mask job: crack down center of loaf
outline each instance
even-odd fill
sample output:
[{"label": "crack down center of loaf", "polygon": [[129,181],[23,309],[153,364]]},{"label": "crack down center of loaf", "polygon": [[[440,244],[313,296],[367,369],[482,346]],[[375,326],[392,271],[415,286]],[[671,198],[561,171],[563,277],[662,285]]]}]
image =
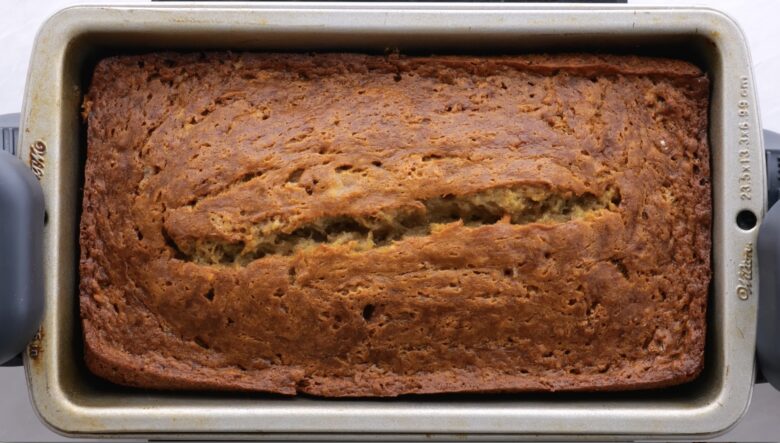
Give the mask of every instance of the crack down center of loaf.
[{"label": "crack down center of loaf", "polygon": [[[416,200],[403,206],[383,209],[369,214],[356,215],[338,211],[303,222],[292,223],[278,216],[240,229],[248,231],[244,241],[232,242],[207,238],[184,237],[174,240],[166,235],[169,245],[180,259],[200,264],[244,266],[253,261],[271,255],[288,256],[323,246],[342,246],[356,252],[385,247],[412,237],[429,236],[449,224],[458,223],[468,228],[473,228],[503,223],[522,225],[534,223],[553,224],[590,216],[596,216],[603,210],[613,211],[620,205],[620,192],[615,188],[607,188],[601,196],[588,193],[577,195],[569,191],[553,190],[540,186],[514,186],[493,188],[465,195],[449,194]],[[212,223],[220,224],[220,230],[238,229],[229,225],[231,221],[212,213]]]}]

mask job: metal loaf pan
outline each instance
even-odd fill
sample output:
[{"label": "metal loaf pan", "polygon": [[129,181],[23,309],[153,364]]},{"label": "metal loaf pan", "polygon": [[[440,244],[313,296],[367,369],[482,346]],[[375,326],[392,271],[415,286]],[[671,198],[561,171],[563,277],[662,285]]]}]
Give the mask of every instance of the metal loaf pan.
[{"label": "metal loaf pan", "polygon": [[[559,7],[500,4],[267,3],[246,5],[115,7],[75,7],[58,13],[46,22],[36,39],[22,112],[21,155],[41,178],[49,216],[44,232],[46,313],[42,328],[25,355],[25,364],[32,400],[41,418],[58,433],[81,436],[138,436],[146,438],[387,439],[454,438],[494,439],[653,438],[676,436],[701,438],[728,430],[743,414],[749,402],[753,384],[757,294],[757,268],[753,258],[758,228],[738,228],[736,214],[745,209],[762,218],[766,204],[762,143],[749,56],[743,35],[732,19],[708,9],[567,6]],[[706,70],[712,81],[710,120],[714,209],[713,268],[705,371],[696,381],[677,388],[653,391],[614,393],[419,396],[388,400],[336,400],[231,394],[155,392],[122,388],[99,380],[84,368],[77,305],[78,225],[85,144],[79,113],[82,94],[96,60],[105,55],[156,50],[361,51],[380,52],[395,47],[406,53],[506,53],[557,51],[597,51],[670,55],[690,59]]]}]

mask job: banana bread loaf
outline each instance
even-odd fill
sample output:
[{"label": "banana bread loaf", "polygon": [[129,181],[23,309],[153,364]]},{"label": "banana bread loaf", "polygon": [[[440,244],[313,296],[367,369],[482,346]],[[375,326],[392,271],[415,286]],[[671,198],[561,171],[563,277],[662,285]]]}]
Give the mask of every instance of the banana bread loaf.
[{"label": "banana bread loaf", "polygon": [[328,54],[160,53],[106,58],[97,64],[82,110],[89,130],[80,236],[80,304],[88,368],[115,383],[148,388],[237,390],[329,396],[394,396],[407,393],[617,390],[666,386],[692,380],[702,368],[711,248],[711,197],[707,137],[708,77],[684,61],[630,56],[550,55],[488,57]]}]

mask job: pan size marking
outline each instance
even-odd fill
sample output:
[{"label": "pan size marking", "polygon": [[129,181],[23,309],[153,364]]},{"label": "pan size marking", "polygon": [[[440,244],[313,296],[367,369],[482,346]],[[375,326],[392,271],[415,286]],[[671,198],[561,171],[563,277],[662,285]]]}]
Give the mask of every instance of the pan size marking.
[{"label": "pan size marking", "polygon": [[739,99],[737,104],[738,126],[738,154],[739,170],[738,179],[740,200],[752,200],[752,182],[751,157],[750,117],[749,86],[749,78],[744,75],[740,77],[739,92]]},{"label": "pan size marking", "polygon": [[752,295],[753,267],[753,258],[754,250],[752,241],[745,244],[742,254],[741,260],[738,266],[738,283],[736,289],[737,296],[743,300],[747,300]]},{"label": "pan size marking", "polygon": [[38,140],[30,146],[29,160],[30,166],[32,171],[39,181],[43,178],[45,166],[46,144],[42,141]]}]

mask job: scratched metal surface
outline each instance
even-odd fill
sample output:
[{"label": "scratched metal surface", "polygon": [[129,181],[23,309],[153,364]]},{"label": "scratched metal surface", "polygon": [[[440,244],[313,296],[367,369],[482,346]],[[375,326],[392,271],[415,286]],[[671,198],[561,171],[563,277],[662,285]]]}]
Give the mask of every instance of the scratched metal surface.
[{"label": "scratched metal surface", "polygon": [[[296,6],[286,4],[264,10],[168,8],[152,10],[102,9],[70,11],[59,15],[38,37],[23,110],[27,132],[22,141],[22,155],[29,158],[31,144],[40,140],[49,145],[43,179],[51,221],[47,227],[47,316],[37,358],[27,358],[27,376],[36,409],[50,426],[71,434],[88,436],[109,434],[131,436],[182,437],[207,434],[244,438],[393,438],[446,437],[555,439],[590,438],[610,439],[659,437],[670,434],[701,437],[725,430],[740,417],[749,400],[752,387],[752,365],[755,319],[755,292],[748,291],[746,301],[738,298],[738,267],[756,233],[739,231],[733,221],[737,211],[747,207],[760,214],[765,200],[757,196],[747,203],[739,197],[740,156],[731,142],[739,138],[739,123],[748,123],[747,137],[751,140],[745,163],[751,168],[751,194],[763,196],[763,178],[752,74],[743,38],[730,21],[715,13],[697,10],[565,9],[548,10],[502,5],[436,5],[447,10],[447,14],[429,12],[420,6],[403,5],[401,10],[388,7],[349,5],[352,11],[315,9],[285,10]],[[77,114],[61,110],[78,108],[81,63],[93,52],[96,32],[101,31],[100,42],[137,47],[229,45],[260,49],[274,47],[384,47],[388,43],[411,48],[435,36],[437,48],[467,47],[477,41],[499,48],[512,48],[534,36],[534,45],[575,48],[585,35],[592,44],[607,47],[629,42],[648,46],[680,44],[691,45],[714,76],[712,132],[716,222],[715,278],[708,369],[700,382],[684,389],[654,393],[596,396],[516,396],[385,401],[331,401],[307,399],[284,400],[241,396],[200,396],[119,391],[89,379],[80,366],[74,316],[75,242],[79,138]],[[693,41],[698,34],[717,43],[714,48]],[[744,98],[749,115],[740,118],[736,104]],[[80,36],[79,44],[67,44]]]}]

